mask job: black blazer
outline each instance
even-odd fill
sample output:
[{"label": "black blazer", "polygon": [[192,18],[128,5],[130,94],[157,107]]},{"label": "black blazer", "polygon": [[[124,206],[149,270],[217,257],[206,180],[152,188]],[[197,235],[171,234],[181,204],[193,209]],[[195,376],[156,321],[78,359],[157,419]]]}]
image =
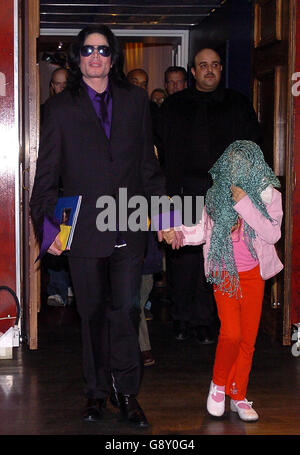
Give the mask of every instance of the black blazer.
[{"label": "black blazer", "polygon": [[262,132],[252,105],[248,99],[242,94],[233,90],[218,87],[214,92],[201,92],[193,88],[186,89],[168,97],[162,106],[161,136],[163,145],[164,167],[166,178],[167,191],[170,196],[181,193],[205,195],[211,184],[211,179],[208,171],[229,145],[236,140],[240,139],[251,140],[262,146]]},{"label": "black blazer", "polygon": [[[101,210],[95,206],[99,196],[108,195],[113,196],[118,203],[118,188],[127,188],[128,196],[143,195],[147,197],[165,194],[164,178],[154,154],[148,98],[144,90],[134,86],[126,89],[111,83],[113,101],[111,135],[108,141],[85,88],[81,88],[79,94],[75,95],[68,90],[47,100],[44,109],[44,114],[35,179],[30,203],[31,213],[37,236],[41,242],[44,216],[52,217],[57,200],[60,177],[65,196],[82,195],[82,204],[71,248],[69,255],[84,257],[105,257],[112,253],[116,239],[116,232],[101,232],[97,230],[96,219]],[[140,253],[145,246],[146,238],[144,231],[120,233],[130,248]]]}]

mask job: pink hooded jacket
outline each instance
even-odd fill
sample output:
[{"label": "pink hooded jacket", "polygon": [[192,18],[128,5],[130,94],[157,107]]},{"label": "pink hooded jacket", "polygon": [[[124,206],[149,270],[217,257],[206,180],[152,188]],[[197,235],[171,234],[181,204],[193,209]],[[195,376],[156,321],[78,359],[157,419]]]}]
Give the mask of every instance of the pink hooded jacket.
[{"label": "pink hooded jacket", "polygon": [[[260,273],[262,278],[266,280],[274,276],[283,269],[283,265],[279,259],[274,245],[281,238],[281,224],[283,215],[281,193],[272,187],[268,187],[268,192],[267,201],[263,199],[269,214],[274,221],[272,222],[265,218],[255,206],[247,195],[238,202],[233,207],[236,211],[246,222],[250,226],[255,230],[256,234],[253,244],[259,261]],[[207,259],[212,231],[213,222],[207,213],[204,206],[202,220],[196,226],[188,227],[183,225],[176,230],[181,230],[184,236],[183,245],[198,245],[204,243],[203,249],[205,274],[208,275]]]}]

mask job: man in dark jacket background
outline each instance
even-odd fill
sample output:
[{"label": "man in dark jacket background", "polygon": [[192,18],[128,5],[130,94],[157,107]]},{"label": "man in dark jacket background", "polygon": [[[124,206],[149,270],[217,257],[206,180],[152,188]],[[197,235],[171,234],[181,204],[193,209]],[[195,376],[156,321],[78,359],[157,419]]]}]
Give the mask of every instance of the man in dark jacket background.
[{"label": "man in dark jacket background", "polygon": [[[211,185],[211,179],[208,171],[230,143],[238,139],[252,140],[257,143],[261,143],[261,133],[255,112],[249,100],[243,95],[235,91],[220,86],[222,67],[220,56],[212,49],[202,49],[196,53],[191,66],[191,71],[195,80],[195,86],[179,92],[167,98],[163,105],[162,134],[164,162],[167,190],[169,196],[177,195],[186,196],[204,196]],[[177,251],[169,251],[168,264],[175,336],[179,341],[187,338],[192,330],[200,343],[213,343],[218,329],[218,324],[212,290],[206,282],[204,274],[202,246],[197,247],[185,247]],[[198,220],[193,219],[193,224]]]}]

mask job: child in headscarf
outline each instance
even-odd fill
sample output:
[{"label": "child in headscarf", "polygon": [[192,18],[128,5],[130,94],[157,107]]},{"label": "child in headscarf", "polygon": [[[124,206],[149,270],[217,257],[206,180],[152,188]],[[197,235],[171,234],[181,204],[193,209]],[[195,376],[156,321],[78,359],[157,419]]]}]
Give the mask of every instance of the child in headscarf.
[{"label": "child in headscarf", "polygon": [[250,141],[240,140],[230,145],[210,170],[214,185],[207,192],[202,219],[198,225],[191,227],[182,226],[176,229],[181,231],[182,239],[177,246],[204,244],[203,249],[205,264],[205,273],[208,281],[213,283],[215,299],[221,324],[214,364],[213,375],[207,400],[207,410],[211,415],[222,416],[225,410],[225,394],[231,398],[230,407],[243,421],[253,421],[258,419],[258,415],[246,397],[246,393],[259,324],[264,293],[264,281],[280,272],[283,266],[277,255],[274,244],[278,241],[281,235],[282,208],[281,195],[275,188],[280,186],[279,180],[265,161],[261,150],[258,145]]}]

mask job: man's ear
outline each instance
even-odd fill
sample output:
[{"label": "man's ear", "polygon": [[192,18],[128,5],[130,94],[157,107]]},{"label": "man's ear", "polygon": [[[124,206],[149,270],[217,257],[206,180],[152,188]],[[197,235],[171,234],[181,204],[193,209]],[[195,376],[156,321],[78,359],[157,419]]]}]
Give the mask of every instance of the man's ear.
[{"label": "man's ear", "polygon": [[191,67],[191,72],[194,78],[195,78],[195,71],[194,67]]}]

